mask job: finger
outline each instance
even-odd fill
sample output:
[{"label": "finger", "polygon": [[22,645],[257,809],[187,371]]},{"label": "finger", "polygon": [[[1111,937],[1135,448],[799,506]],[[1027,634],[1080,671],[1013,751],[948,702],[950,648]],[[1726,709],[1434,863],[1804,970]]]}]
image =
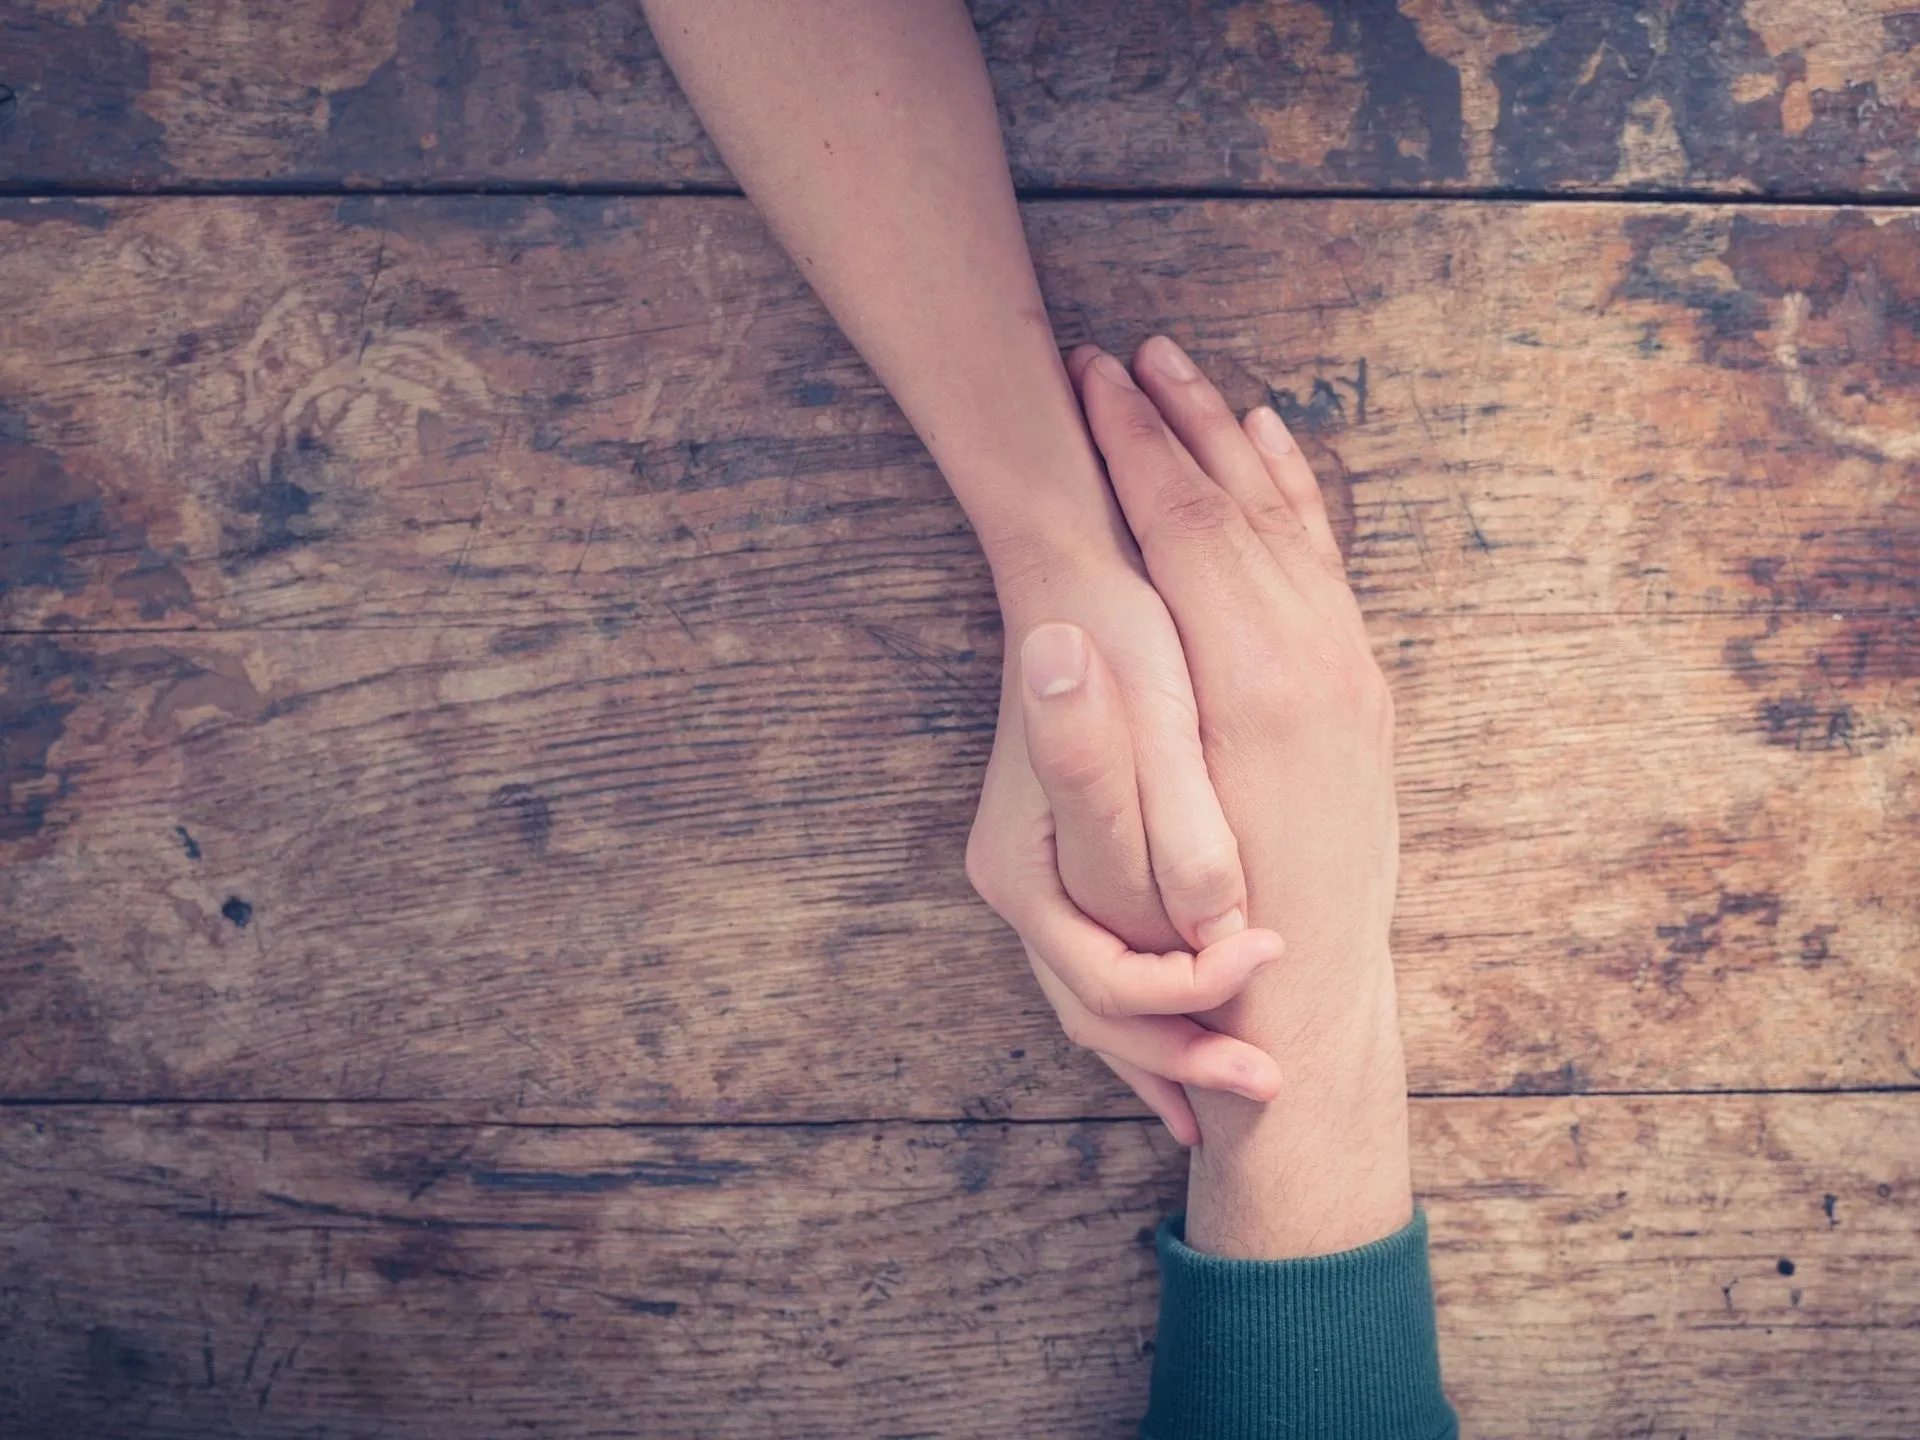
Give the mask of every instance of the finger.
[{"label": "finger", "polygon": [[1256,447],[1218,391],[1180,347],[1167,336],[1153,336],[1140,347],[1133,367],[1139,384],[1199,467],[1235,500],[1252,530],[1266,540],[1279,560],[1313,553],[1302,519],[1284,496]]},{"label": "finger", "polygon": [[1177,1083],[1152,1074],[1113,1055],[1096,1051],[1102,1059],[1163,1122],[1176,1142],[1189,1149],[1200,1142],[1201,1136],[1197,1119],[1185,1090]]},{"label": "finger", "polygon": [[[1179,946],[1182,937],[1165,912],[1153,870],[1135,776],[1132,729],[1119,690],[1101,654],[1079,627],[1057,622],[1034,627],[1021,646],[1021,693],[1027,759],[1046,797],[1053,819],[1056,870],[1066,891],[1083,912],[1100,917],[1105,927],[1136,945]],[[1207,914],[1220,913],[1236,902],[1231,894]]]},{"label": "finger", "polygon": [[1280,937],[1270,929],[1243,929],[1193,954],[1177,951],[1160,954],[1136,951],[1081,913],[1051,874],[1029,881],[1028,895],[1044,886],[1055,893],[1043,903],[1023,907],[1019,896],[1012,902],[1019,913],[1006,918],[1092,1014],[1107,1018],[1146,1015],[1186,1015],[1213,1009],[1239,993],[1257,968],[1278,959],[1284,948]]},{"label": "finger", "polygon": [[1102,351],[1081,366],[1079,396],[1093,437],[1105,460],[1111,486],[1146,561],[1149,575],[1178,622],[1183,611],[1191,617],[1224,609],[1230,613],[1270,603],[1270,594],[1257,584],[1246,557],[1253,552],[1268,560],[1232,496],[1207,476],[1122,364]]},{"label": "finger", "polygon": [[1344,577],[1344,563],[1328,517],[1324,494],[1303,454],[1279,415],[1266,405],[1249,411],[1243,426],[1275,488],[1299,519],[1315,552],[1333,564]]},{"label": "finger", "polygon": [[1027,954],[1039,983],[1058,1014],[1067,1037],[1078,1045],[1109,1055],[1174,1084],[1234,1093],[1263,1104],[1278,1095],[1282,1077],[1272,1056],[1252,1044],[1206,1028],[1183,1016],[1102,1017],[1087,1010],[1061,977],[1057,976],[1030,945]]},{"label": "finger", "polygon": [[[1152,870],[1162,908],[1186,944],[1198,951],[1244,928],[1248,912],[1247,888],[1236,838],[1216,792],[1202,748],[1197,710],[1181,696],[1147,693],[1136,697],[1133,742],[1138,770],[1138,792]],[[1181,676],[1183,692],[1190,682]]]},{"label": "finger", "polygon": [[[1206,634],[1205,616],[1260,614],[1282,598],[1288,583],[1249,527],[1236,502],[1201,470],[1150,400],[1110,355],[1075,352],[1083,405],[1129,523],[1140,543],[1151,579],[1172,612],[1184,640]],[[1245,922],[1246,888],[1235,839],[1213,788],[1202,750],[1190,682],[1180,676],[1178,694],[1129,692],[1143,817],[1151,860],[1164,907],[1179,933],[1193,946],[1204,946]],[[1239,654],[1200,655],[1189,643],[1186,658],[1221,673],[1242,663]]]}]

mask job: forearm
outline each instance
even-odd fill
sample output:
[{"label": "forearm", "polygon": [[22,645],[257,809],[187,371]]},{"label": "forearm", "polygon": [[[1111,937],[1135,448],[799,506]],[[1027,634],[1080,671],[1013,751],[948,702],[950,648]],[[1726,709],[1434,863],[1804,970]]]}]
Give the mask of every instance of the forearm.
[{"label": "forearm", "polygon": [[1456,1440],[1459,1428],[1442,1390],[1425,1226],[1415,1222],[1408,1173],[1404,1064],[1393,1003],[1392,971],[1383,950],[1376,962],[1346,969],[1344,986],[1310,973],[1257,990],[1210,1020],[1283,1056],[1284,1089],[1277,1100],[1261,1107],[1232,1096],[1193,1094],[1204,1139],[1192,1152],[1186,1220],[1163,1226],[1158,1242],[1164,1284],[1149,1410],[1141,1434],[1155,1440],[1207,1440],[1216,1435],[1316,1434],[1335,1440]]},{"label": "forearm", "polygon": [[1204,1140],[1191,1152],[1186,1239],[1195,1249],[1234,1258],[1273,1259],[1337,1253],[1392,1234],[1412,1218],[1405,1067],[1396,1011],[1391,961],[1383,953],[1378,959],[1329,978],[1281,965],[1208,1023],[1268,1050],[1281,1064],[1282,1092],[1265,1106],[1219,1092],[1191,1094]]},{"label": "forearm", "polygon": [[987,76],[967,11],[960,0],[806,0],[644,0],[656,38],[732,171],[848,336],[895,398],[947,477],[995,565],[1026,550],[1035,532],[1091,531],[1094,540],[1122,533],[1054,342],[1022,231]]}]

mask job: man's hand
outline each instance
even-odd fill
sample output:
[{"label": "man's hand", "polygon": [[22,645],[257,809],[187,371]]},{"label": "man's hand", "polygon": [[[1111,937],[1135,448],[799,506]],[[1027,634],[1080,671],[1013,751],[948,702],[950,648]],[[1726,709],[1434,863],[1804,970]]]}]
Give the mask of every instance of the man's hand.
[{"label": "man's hand", "polygon": [[[1086,347],[1069,364],[1091,428],[1153,584],[1171,613],[1192,678],[1204,758],[1246,871],[1250,920],[1286,936],[1287,956],[1202,1020],[1279,1058],[1284,1078],[1278,1098],[1265,1105],[1218,1094],[1193,1096],[1203,1139],[1193,1158],[1187,1242],[1220,1254],[1273,1257],[1334,1252],[1393,1232],[1410,1218],[1404,1075],[1388,939],[1397,875],[1398,828],[1391,768],[1393,712],[1311,470],[1275,414],[1259,408],[1242,425],[1175,344],[1156,337],[1135,357],[1139,386],[1116,359]],[[1098,644],[1080,634],[1089,679],[1084,689],[1022,698],[1027,747],[1056,822],[1060,873],[1088,919],[1110,925],[1132,920],[1080,888],[1075,856],[1135,855],[1118,873],[1136,874],[1146,845],[1140,815],[1101,757],[1122,751],[1130,720],[1104,683]],[[1050,627],[1030,640],[1058,657],[1077,649],[1068,626]]]}]

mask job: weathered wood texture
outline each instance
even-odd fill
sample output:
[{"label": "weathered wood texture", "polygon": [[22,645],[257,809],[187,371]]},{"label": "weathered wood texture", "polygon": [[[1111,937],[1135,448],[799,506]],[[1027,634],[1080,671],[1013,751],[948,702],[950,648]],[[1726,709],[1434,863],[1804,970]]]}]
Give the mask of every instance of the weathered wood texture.
[{"label": "weathered wood texture", "polygon": [[[120,1097],[419,1097],[676,1119],[1127,1113],[1131,1103],[1058,1041],[1004,931],[966,891],[959,855],[991,723],[999,634],[985,566],[920,448],[737,201],[353,201],[16,204],[0,369],[7,419],[5,843],[7,1094]],[[1416,1087],[1429,1091],[1912,1084],[1920,1051],[1920,904],[1915,892],[1920,514],[1912,484],[1914,220],[1833,213],[1343,204],[1036,207],[1032,228],[1067,330],[1119,343],[1161,323],[1187,337],[1240,403],[1276,394],[1333,480],[1360,585],[1401,702],[1407,854],[1399,942]]]},{"label": "weathered wood texture", "polygon": [[[789,619],[900,623],[991,610],[970,535],[915,438],[741,200],[349,199],[0,203],[1,396],[10,507],[0,518],[0,622],[10,627],[374,624],[411,619],[522,627],[575,615],[705,629]],[[1162,327],[1190,344],[1239,407],[1271,396],[1314,448],[1348,530],[1358,592],[1377,614],[1762,612],[1920,610],[1920,213],[1891,211],[1349,201],[1035,205],[1028,222],[1064,344],[1090,337],[1123,350]]]},{"label": "weathered wood texture", "polygon": [[[1123,0],[974,0],[1017,180],[1030,187],[1247,188],[1914,195],[1920,174],[1920,19],[1905,0],[1689,0],[1637,7],[1577,0],[1275,0],[1245,4]],[[548,0],[372,0],[296,7],[260,0],[183,5],[150,0],[14,0],[0,17],[0,178],[15,184],[167,185],[244,182],[304,185],[727,184],[730,180],[662,63],[637,7]]]},{"label": "weathered wood texture", "polygon": [[[1183,1160],[1164,1133],[1145,1123],[644,1130],[488,1128],[423,1123],[403,1109],[251,1107],[214,1110],[13,1110],[0,1119],[9,1222],[0,1231],[0,1398],[18,1438],[413,1433],[692,1436],[992,1435],[1121,1436],[1142,1410],[1155,1316],[1150,1228],[1179,1201]],[[1448,1386],[1473,1436],[1909,1437],[1920,1424],[1920,1281],[1915,1268],[1920,1109],[1901,1096],[1429,1101],[1415,1107],[1416,1167],[1436,1238],[1433,1258]]]},{"label": "weathered wood texture", "polygon": [[[5,705],[15,765],[0,963],[0,1087],[13,1096],[456,1097],[492,1110],[555,1109],[675,1120],[1133,1113],[1102,1067],[1064,1046],[1009,933],[968,891],[960,859],[995,709],[996,660],[966,637],[985,609],[944,623],[719,629],[700,638],[616,626],[14,636]],[[1684,617],[1628,624],[1531,618],[1386,620],[1378,636],[1403,717],[1404,896],[1395,934],[1415,1087],[1428,1092],[1912,1084],[1920,1056],[1920,898],[1911,882],[1920,826],[1912,719],[1920,710],[1919,647],[1870,620]]]}]

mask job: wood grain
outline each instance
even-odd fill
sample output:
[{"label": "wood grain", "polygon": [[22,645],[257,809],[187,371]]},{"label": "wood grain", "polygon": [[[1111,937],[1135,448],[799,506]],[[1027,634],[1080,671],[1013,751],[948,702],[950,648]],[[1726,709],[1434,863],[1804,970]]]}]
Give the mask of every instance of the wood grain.
[{"label": "wood grain", "polygon": [[[917,442],[738,200],[346,197],[0,204],[0,1436],[239,1434],[1126,1435],[1143,1406],[1155,1298],[1149,1228],[1179,1200],[1182,1157],[1096,1064],[1065,1046],[1005,931],[966,890],[959,854],[992,724],[1000,630],[974,541]],[[1176,333],[1240,404],[1276,402],[1323,473],[1401,715],[1405,894],[1395,935],[1414,1088],[1414,1129],[1450,1389],[1473,1436],[1898,1436],[1920,1433],[1920,1107],[1920,499],[1920,215],[1902,209],[1163,200],[1030,204],[1026,219],[1064,342]],[[1018,182],[1034,190],[1912,197],[1920,154],[1919,23],[1897,0],[1719,0],[1650,9],[1551,1],[975,4]],[[0,190],[729,185],[636,12],[537,0],[362,0],[313,6],[26,0],[0,11]],[[1843,1087],[1902,1094],[1589,1094]]]},{"label": "wood grain", "polygon": [[[958,859],[991,720],[999,635],[989,580],[963,519],[904,425],[738,201],[347,200],[14,204],[0,388],[6,396],[4,788],[8,1094],[123,1097],[419,1097],[669,1118],[1124,1114],[1131,1106],[1058,1042],[998,924],[967,894]],[[1920,516],[1909,476],[1920,273],[1907,214],[1347,203],[1033,206],[1036,246],[1065,332],[1120,342],[1163,324],[1188,338],[1241,405],[1269,394],[1288,410],[1327,477],[1403,715],[1408,861],[1399,936],[1416,1086],[1431,1092],[1913,1083],[1919,926],[1912,894]],[[843,1045],[849,993],[874,1045]]]},{"label": "wood grain", "polygon": [[[1782,196],[1913,195],[1920,158],[1919,26],[1904,0],[1718,0],[1648,10],[1576,0],[1228,3],[973,0],[1017,180],[1028,187],[1761,194]],[[0,72],[0,178],[30,186],[300,185],[726,185],[730,180],[666,70],[635,6],[578,6],[555,0],[377,0],[292,7],[256,0],[185,6],[25,0],[7,12]]]},{"label": "wood grain", "polygon": [[[6,641],[10,856],[0,881],[9,934],[0,949],[0,1092],[19,1097],[459,1098],[487,1113],[572,1112],[678,1120],[1137,1114],[1098,1063],[1065,1048],[1011,935],[968,890],[960,859],[994,719],[998,657],[985,592],[946,621],[755,626],[593,625],[17,635]],[[1375,640],[1398,697],[1404,861],[1396,944],[1415,1089],[1438,1092],[1910,1085],[1920,1078],[1920,894],[1911,882],[1920,829],[1920,644],[1903,616],[1383,617]]]},{"label": "wood grain", "polygon": [[[1125,1435],[1143,1408],[1157,1290],[1149,1229],[1179,1201],[1182,1156],[1147,1123],[619,1129],[451,1126],[401,1107],[226,1107],[212,1110],[20,1109],[0,1117],[10,1221],[0,1232],[0,1394],[17,1436],[282,1436],[448,1428],[493,1435]],[[1920,1114],[1905,1098],[1780,1096],[1426,1101],[1415,1108],[1416,1167],[1429,1217],[1446,1378],[1470,1435],[1905,1437],[1920,1421],[1920,1286],[1908,1261],[1920,1236]]]},{"label": "wood grain", "polygon": [[[694,629],[788,621],[916,622],[989,608],[970,533],[913,435],[741,201],[704,199],[358,199],[2,203],[0,379],[0,622],[12,628],[382,624],[411,620],[529,626],[587,616]],[[1271,397],[1305,438],[1341,512],[1359,593],[1375,614],[1920,611],[1920,213],[1889,211],[1351,202],[1058,203],[1029,207],[1028,223],[1063,344],[1091,338],[1124,351],[1158,328],[1190,345],[1238,407]]]}]

